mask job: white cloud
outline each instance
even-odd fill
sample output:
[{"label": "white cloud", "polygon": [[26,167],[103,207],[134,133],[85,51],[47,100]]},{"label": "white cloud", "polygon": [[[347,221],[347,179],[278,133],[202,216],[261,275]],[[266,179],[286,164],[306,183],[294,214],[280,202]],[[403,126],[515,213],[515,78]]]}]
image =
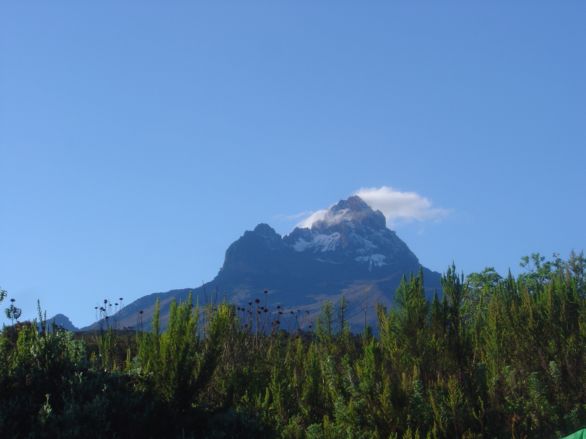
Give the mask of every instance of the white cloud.
[{"label": "white cloud", "polygon": [[[364,200],[369,206],[375,210],[380,210],[384,215],[387,222],[387,226],[392,227],[401,224],[413,222],[436,221],[445,217],[451,212],[447,209],[435,207],[429,199],[414,192],[405,192],[399,191],[387,186],[383,186],[376,188],[362,188],[354,193]],[[335,214],[331,213],[328,209],[322,209],[317,211],[308,213],[306,218],[299,222],[295,227],[305,228],[309,228],[315,223],[319,221],[326,221],[328,225],[335,224],[343,220],[347,212],[343,210]]]},{"label": "white cloud", "polygon": [[328,212],[328,209],[323,209],[310,213],[308,217],[301,221],[296,225],[296,227],[303,228],[311,228],[311,226],[315,223],[319,221],[324,220]]},{"label": "white cloud", "polygon": [[348,212],[347,209],[343,209],[333,214],[329,209],[322,209],[312,213],[305,219],[298,223],[297,227],[304,228],[309,228],[315,223],[319,221],[325,222],[328,226],[340,223],[346,216]]},{"label": "white cloud", "polygon": [[273,219],[280,221],[292,221],[299,220],[308,216],[309,215],[313,214],[313,212],[311,211],[304,211],[293,214],[277,214],[273,216]]},{"label": "white cloud", "polygon": [[449,214],[449,210],[444,208],[434,207],[429,199],[414,192],[402,192],[387,186],[383,186],[378,188],[362,188],[354,193],[367,203],[371,207],[376,210],[380,210],[385,216],[389,226],[393,226],[399,223],[406,223],[416,221],[420,222],[434,220],[439,220],[445,217]]}]

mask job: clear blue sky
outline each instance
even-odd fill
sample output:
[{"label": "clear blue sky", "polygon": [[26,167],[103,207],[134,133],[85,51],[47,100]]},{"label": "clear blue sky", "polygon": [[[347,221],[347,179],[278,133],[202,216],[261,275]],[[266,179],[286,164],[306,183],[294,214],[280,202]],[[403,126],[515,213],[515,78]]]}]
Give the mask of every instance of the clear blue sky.
[{"label": "clear blue sky", "polygon": [[145,0],[84,2],[3,2],[0,8],[0,283],[31,317],[37,297],[50,314],[63,311],[79,326],[94,319],[93,305],[105,297],[124,297],[127,303],[147,293],[192,286],[212,279],[221,265],[226,247],[258,222],[268,222],[283,234],[297,222],[285,216],[326,207],[364,187],[388,186],[421,195],[450,213],[439,221],[415,221],[397,226],[397,231],[426,266],[442,272],[453,260],[466,273],[491,265],[500,271],[517,270],[520,256],[536,251],[548,254],[586,248],[586,184],[586,5],[583,1],[419,2],[270,1],[258,2],[151,2]]}]

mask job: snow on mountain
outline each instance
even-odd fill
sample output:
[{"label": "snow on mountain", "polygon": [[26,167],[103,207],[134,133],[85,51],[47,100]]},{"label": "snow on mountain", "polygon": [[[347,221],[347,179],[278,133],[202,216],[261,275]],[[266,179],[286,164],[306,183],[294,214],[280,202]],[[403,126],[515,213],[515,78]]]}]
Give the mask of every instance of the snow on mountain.
[{"label": "snow on mountain", "polygon": [[297,252],[320,253],[321,260],[338,263],[358,263],[366,265],[369,271],[386,265],[398,257],[406,258],[417,264],[417,259],[395,233],[386,227],[385,216],[379,211],[375,211],[356,195],[340,202],[326,210],[316,212],[304,222],[307,227],[298,227],[289,235],[284,237],[284,241]]},{"label": "snow on mountain", "polygon": [[385,256],[381,254],[370,254],[372,255],[362,256],[357,257],[354,259],[358,262],[363,262],[367,263],[369,267],[369,272],[370,270],[371,272],[373,267],[379,267],[387,264],[383,261],[385,261]]},{"label": "snow on mountain", "polygon": [[301,238],[293,244],[293,247],[296,251],[301,252],[309,250],[313,250],[315,252],[321,252],[334,251],[336,247],[339,242],[341,237],[340,233],[336,232],[328,235],[324,234],[318,234],[312,237],[311,241],[306,241],[305,239]]}]

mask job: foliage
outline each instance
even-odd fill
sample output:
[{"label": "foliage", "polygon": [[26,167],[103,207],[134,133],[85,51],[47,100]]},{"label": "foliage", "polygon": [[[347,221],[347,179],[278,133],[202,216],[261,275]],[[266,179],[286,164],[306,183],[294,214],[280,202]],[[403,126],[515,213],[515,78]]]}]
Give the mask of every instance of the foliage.
[{"label": "foliage", "polygon": [[353,335],[348,329],[346,301],[325,304],[314,332],[278,330],[279,320],[271,322],[267,303],[251,302],[248,309],[221,303],[201,307],[188,301],[172,305],[166,332],[161,332],[157,310],[151,333],[131,333],[109,329],[93,334],[74,335],[59,330],[45,331],[45,325],[18,323],[4,328],[0,337],[0,437],[148,437],[239,438],[253,437],[312,438],[556,438],[583,427],[586,422],[586,262],[583,255],[572,254],[566,262],[555,256],[551,262],[536,254],[521,261],[526,271],[517,277],[499,275],[492,267],[464,278],[452,265],[442,277],[442,294],[429,303],[425,298],[423,273],[403,280],[395,294],[395,306],[389,310],[379,307],[377,329]]}]

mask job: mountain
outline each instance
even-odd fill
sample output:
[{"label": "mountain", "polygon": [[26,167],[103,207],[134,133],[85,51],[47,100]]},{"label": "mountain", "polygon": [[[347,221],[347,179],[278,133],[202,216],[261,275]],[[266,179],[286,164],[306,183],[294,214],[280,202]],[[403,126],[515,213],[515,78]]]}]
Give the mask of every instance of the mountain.
[{"label": "mountain", "polygon": [[[421,266],[417,258],[395,232],[386,227],[385,216],[379,211],[375,211],[357,196],[352,196],[321,212],[309,227],[297,227],[288,235],[282,237],[266,224],[258,224],[253,231],[247,231],[227,249],[223,266],[212,281],[198,288],[190,288],[154,294],[141,298],[122,309],[109,321],[121,327],[148,327],[156,299],[160,301],[162,327],[166,325],[170,303],[174,300],[185,300],[190,292],[201,302],[224,300],[243,305],[259,297],[273,308],[279,304],[282,309],[300,311],[304,316],[304,324],[309,325],[325,300],[337,301],[342,295],[347,299],[350,323],[357,327],[375,319],[376,302],[391,307],[393,294],[402,277],[423,271],[428,298],[440,289],[440,275]],[[97,323],[85,329],[99,328]]]},{"label": "mountain", "polygon": [[64,329],[68,331],[77,331],[78,329],[71,321],[68,317],[62,314],[56,314],[56,315],[46,320],[46,327],[50,330],[52,330],[53,324],[60,328]]}]

